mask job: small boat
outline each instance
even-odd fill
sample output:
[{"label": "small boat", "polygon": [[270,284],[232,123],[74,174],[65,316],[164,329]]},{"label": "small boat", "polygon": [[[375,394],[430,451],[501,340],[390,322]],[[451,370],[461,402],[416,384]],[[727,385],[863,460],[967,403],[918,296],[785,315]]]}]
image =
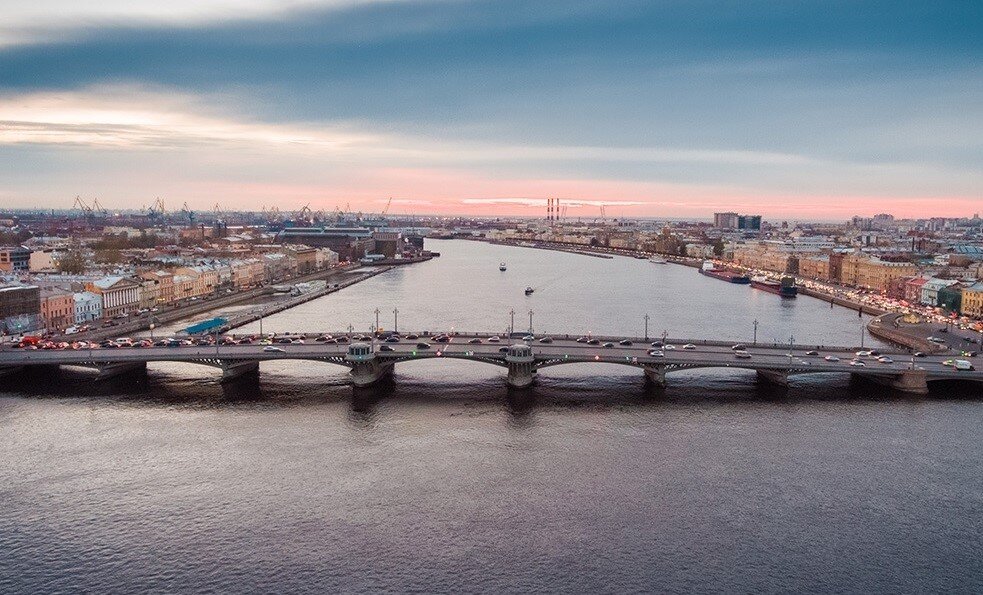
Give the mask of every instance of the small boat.
[{"label": "small boat", "polygon": [[505,271],[507,270],[506,264],[507,263],[504,262],[500,263],[499,270],[504,272]]},{"label": "small boat", "polygon": [[534,291],[535,290],[531,287],[527,287],[525,290],[525,295],[531,295]]},{"label": "small boat", "polygon": [[654,256],[649,259],[649,262],[656,264],[668,264],[667,260],[659,256]]}]

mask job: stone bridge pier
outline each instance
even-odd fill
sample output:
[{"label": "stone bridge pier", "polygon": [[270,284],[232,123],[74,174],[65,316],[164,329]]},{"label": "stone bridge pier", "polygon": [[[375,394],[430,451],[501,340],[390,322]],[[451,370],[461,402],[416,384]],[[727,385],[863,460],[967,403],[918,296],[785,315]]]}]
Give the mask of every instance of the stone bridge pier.
[{"label": "stone bridge pier", "polygon": [[533,382],[536,371],[535,366],[535,359],[531,346],[524,344],[515,344],[508,347],[505,359],[508,367],[507,382],[509,387],[519,389],[529,387]]},{"label": "stone bridge pier", "polygon": [[391,375],[393,370],[393,365],[379,362],[370,345],[363,343],[354,343],[349,346],[345,359],[351,367],[351,376],[354,386],[358,388],[370,386]]},{"label": "stone bridge pier", "polygon": [[221,360],[222,377],[221,382],[230,382],[245,377],[258,375],[259,371],[259,362],[255,361],[227,360]]},{"label": "stone bridge pier", "polygon": [[647,383],[657,388],[662,389],[666,388],[666,366],[649,366],[647,365],[643,368]]},{"label": "stone bridge pier", "polygon": [[905,371],[899,375],[888,377],[869,376],[870,379],[878,383],[892,388],[900,392],[923,395],[928,393],[927,374],[926,370],[915,369]]}]

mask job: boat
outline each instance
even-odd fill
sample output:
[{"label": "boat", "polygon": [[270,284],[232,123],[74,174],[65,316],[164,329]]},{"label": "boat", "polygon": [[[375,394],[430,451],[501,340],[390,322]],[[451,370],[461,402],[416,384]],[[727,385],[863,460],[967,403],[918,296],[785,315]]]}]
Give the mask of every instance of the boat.
[{"label": "boat", "polygon": [[750,280],[748,276],[721,268],[717,268],[713,263],[708,261],[699,269],[699,273],[708,276],[736,284],[749,284]]},{"label": "boat", "polygon": [[755,288],[770,292],[785,298],[795,298],[797,295],[797,289],[794,278],[789,276],[783,276],[780,281],[773,281],[764,276],[753,276],[750,281],[750,285]]},{"label": "boat", "polygon": [[504,262],[500,263],[499,270],[504,272],[505,271],[507,270],[506,264],[507,263]]},{"label": "boat", "polygon": [[527,287],[525,290],[525,295],[531,295],[534,291],[535,290],[531,287]]},{"label": "boat", "polygon": [[667,260],[659,256],[654,256],[649,259],[649,262],[656,264],[668,264]]}]

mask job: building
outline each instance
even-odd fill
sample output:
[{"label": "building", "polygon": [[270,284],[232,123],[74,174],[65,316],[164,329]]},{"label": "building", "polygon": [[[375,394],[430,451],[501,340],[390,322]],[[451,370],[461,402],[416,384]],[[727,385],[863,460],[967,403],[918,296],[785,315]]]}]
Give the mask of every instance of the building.
[{"label": "building", "polygon": [[342,261],[352,262],[375,250],[375,242],[372,237],[373,231],[367,227],[314,227],[310,228],[286,228],[279,233],[279,240],[285,244],[304,244],[308,246],[329,248],[337,253]]},{"label": "building", "polygon": [[375,247],[374,252],[378,254],[382,254],[388,258],[394,258],[400,251],[402,240],[401,234],[397,231],[375,231],[372,236],[375,243]]},{"label": "building", "polygon": [[921,304],[935,307],[939,305],[939,292],[945,288],[959,283],[954,280],[939,279],[935,278],[930,278],[923,284],[920,299]]},{"label": "building", "polygon": [[905,284],[903,292],[903,299],[911,304],[916,304],[921,302],[922,289],[925,283],[929,279],[922,277],[916,277],[908,280]]},{"label": "building", "polygon": [[738,214],[734,212],[724,212],[720,213],[714,213],[714,227],[718,229],[736,229],[738,225]]},{"label": "building", "polygon": [[40,289],[40,313],[42,326],[49,332],[63,330],[74,324],[75,320],[75,305],[72,292],[58,287],[48,287]]},{"label": "building", "polygon": [[842,256],[841,268],[839,282],[844,284],[886,292],[892,282],[904,277],[911,277],[917,274],[917,268],[914,264],[905,262],[888,262],[859,253],[853,253]]},{"label": "building", "polygon": [[0,272],[17,273],[27,273],[30,269],[30,264],[31,250],[22,246],[0,246]]},{"label": "building", "polygon": [[962,315],[979,319],[983,319],[983,281],[979,281],[973,285],[963,288],[961,302],[961,311]]},{"label": "building", "polygon": [[762,217],[759,215],[739,215],[737,227],[740,230],[757,232],[761,230],[761,225]]},{"label": "building", "polygon": [[35,250],[30,253],[29,260],[29,271],[33,273],[49,273],[57,271],[57,257],[61,254],[53,249],[43,249],[41,250]]},{"label": "building", "polygon": [[73,295],[74,311],[74,320],[75,324],[82,324],[97,320],[102,317],[102,300],[100,295],[92,292],[84,291],[86,292],[75,292]]},{"label": "building", "polygon": [[828,255],[811,255],[809,256],[799,256],[798,261],[798,275],[805,278],[817,280],[830,281],[830,259]]},{"label": "building", "polygon": [[110,276],[86,283],[86,290],[100,295],[102,300],[102,312],[104,317],[111,318],[138,310],[140,303],[140,284],[134,280],[118,276]]},{"label": "building", "polygon": [[35,331],[40,328],[40,288],[36,286],[24,285],[13,285],[0,288],[0,333],[7,335],[21,334]]},{"label": "building", "polygon": [[148,309],[171,303],[174,299],[174,291],[173,274],[166,271],[159,270],[141,273],[138,277],[140,285],[140,309]]},{"label": "building", "polygon": [[302,275],[314,272],[318,269],[317,264],[317,249],[312,247],[299,245],[285,248],[291,252],[296,262],[296,273]]}]

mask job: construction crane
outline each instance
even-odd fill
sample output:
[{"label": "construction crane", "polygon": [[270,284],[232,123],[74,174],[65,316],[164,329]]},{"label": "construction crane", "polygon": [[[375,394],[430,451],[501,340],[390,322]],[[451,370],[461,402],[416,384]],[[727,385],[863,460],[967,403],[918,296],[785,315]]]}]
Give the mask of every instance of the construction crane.
[{"label": "construction crane", "polygon": [[77,195],[74,202],[72,206],[73,209],[78,208],[81,212],[84,217],[89,218],[93,217],[93,208],[84,202],[81,197]]},{"label": "construction crane", "polygon": [[602,223],[606,224],[606,214],[605,205],[601,203],[600,207],[600,211],[602,222]]},{"label": "construction crane", "polygon": [[181,213],[183,213],[188,220],[188,226],[193,228],[195,220],[195,212],[189,208],[189,207],[186,201],[181,209]]},{"label": "construction crane", "polygon": [[167,213],[163,202],[161,198],[157,197],[155,201],[147,211],[147,216],[151,221],[156,222],[158,218],[163,216]]},{"label": "construction crane", "polygon": [[392,201],[392,197],[389,197],[389,198],[384,209],[383,209],[381,213],[380,218],[385,218],[389,211],[391,206]]},{"label": "construction crane", "polygon": [[94,214],[98,214],[106,218],[109,214],[109,210],[104,207],[100,204],[98,198],[94,198],[92,205],[92,210]]}]

